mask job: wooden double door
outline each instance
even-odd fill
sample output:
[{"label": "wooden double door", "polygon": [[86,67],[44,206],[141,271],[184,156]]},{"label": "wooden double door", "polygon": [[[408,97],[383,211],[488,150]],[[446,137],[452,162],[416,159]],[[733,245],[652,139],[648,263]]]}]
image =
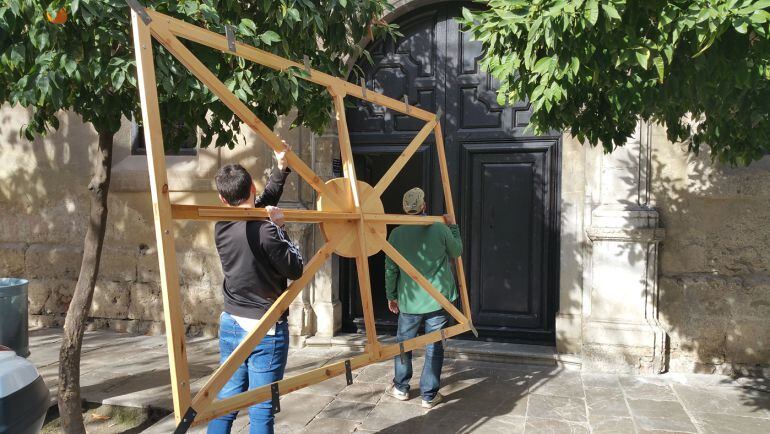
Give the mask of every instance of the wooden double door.
[{"label": "wooden double door", "polygon": [[[558,199],[560,160],[558,136],[537,137],[525,130],[530,116],[529,105],[520,101],[504,107],[496,104],[495,81],[480,68],[481,47],[461,31],[455,19],[460,13],[461,4],[447,2],[410,13],[398,21],[403,37],[369,46],[375,63],[360,62],[368,87],[398,99],[408,94],[410,103],[435,112],[440,106],[444,113],[442,120],[452,190],[464,245],[464,257],[469,286],[473,319],[482,339],[552,344],[554,340],[554,317],[558,276]],[[359,179],[375,184],[424,124],[420,121],[360,101],[346,112]],[[419,185],[425,190],[431,215],[444,213],[442,189],[432,136],[415,155],[383,195],[386,212],[401,213],[401,197],[406,190]],[[355,268],[350,261],[340,259],[341,295],[344,307],[343,324],[348,331],[363,331],[363,321]],[[370,269],[378,333],[395,333],[396,316],[388,312],[384,288],[384,255],[380,253],[370,258]]]}]

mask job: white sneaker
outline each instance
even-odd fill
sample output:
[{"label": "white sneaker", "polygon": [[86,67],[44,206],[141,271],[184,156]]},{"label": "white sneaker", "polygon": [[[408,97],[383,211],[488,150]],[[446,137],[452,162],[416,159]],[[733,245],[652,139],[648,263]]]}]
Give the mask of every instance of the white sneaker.
[{"label": "white sneaker", "polygon": [[437,393],[432,400],[428,401],[423,399],[421,404],[423,408],[431,409],[441,402],[443,401],[443,396],[439,393]]},{"label": "white sneaker", "polygon": [[399,390],[395,385],[396,384],[391,384],[386,390],[386,394],[395,398],[402,401],[405,401],[409,399],[409,395],[408,392],[404,392]]}]

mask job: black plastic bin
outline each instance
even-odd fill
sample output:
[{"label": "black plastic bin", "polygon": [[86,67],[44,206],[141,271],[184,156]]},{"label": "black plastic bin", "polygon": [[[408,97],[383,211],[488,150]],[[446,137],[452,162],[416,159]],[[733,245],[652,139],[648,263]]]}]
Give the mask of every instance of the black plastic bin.
[{"label": "black plastic bin", "polygon": [[28,282],[26,279],[10,278],[0,278],[0,344],[13,349],[20,357],[27,357],[29,353],[28,316]]}]

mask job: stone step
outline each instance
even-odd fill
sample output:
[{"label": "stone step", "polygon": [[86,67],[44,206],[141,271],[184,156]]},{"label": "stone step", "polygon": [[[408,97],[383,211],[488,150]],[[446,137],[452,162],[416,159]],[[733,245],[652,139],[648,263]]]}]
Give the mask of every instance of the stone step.
[{"label": "stone step", "polygon": [[[510,343],[476,341],[456,339],[448,339],[445,351],[445,357],[462,360],[470,360],[527,365],[559,366],[569,369],[579,370],[582,362],[578,356],[572,355],[558,354],[553,346],[546,346]],[[354,333],[342,333],[332,337],[309,337],[305,342],[308,348],[336,348],[353,351],[363,351],[366,343],[366,335]],[[381,343],[386,344],[396,343],[395,336],[377,336]],[[416,350],[414,353],[421,354],[423,350]]]}]

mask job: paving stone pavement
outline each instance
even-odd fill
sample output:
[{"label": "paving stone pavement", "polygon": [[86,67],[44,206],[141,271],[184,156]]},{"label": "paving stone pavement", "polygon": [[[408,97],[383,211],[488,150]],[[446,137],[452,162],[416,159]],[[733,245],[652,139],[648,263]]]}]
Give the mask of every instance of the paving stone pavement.
[{"label": "paving stone pavement", "polygon": [[[770,433],[770,380],[758,378],[732,379],[724,376],[667,374],[659,376],[635,376],[583,373],[554,366],[523,365],[446,359],[442,376],[443,403],[430,410],[422,409],[418,395],[420,370],[424,360],[416,356],[411,399],[403,402],[385,395],[385,388],[392,378],[392,362],[377,363],[354,371],[354,384],[347,385],[343,375],[281,397],[281,411],[276,417],[276,433],[338,433],[361,432],[398,433],[653,433]],[[106,404],[171,409],[171,397],[164,336],[138,336],[105,331],[87,332],[84,340],[81,378],[84,400]],[[36,365],[54,393],[57,384],[60,329],[42,329],[31,332],[31,361]],[[196,391],[218,363],[218,351],[216,339],[189,339],[188,348],[192,389]],[[287,376],[348,357],[353,353],[337,349],[304,348],[290,350]],[[173,418],[169,417],[143,432],[148,433],[166,433],[174,431]],[[233,433],[248,433],[248,417],[243,411],[234,424]],[[204,427],[194,427],[190,433],[205,433]]]}]

